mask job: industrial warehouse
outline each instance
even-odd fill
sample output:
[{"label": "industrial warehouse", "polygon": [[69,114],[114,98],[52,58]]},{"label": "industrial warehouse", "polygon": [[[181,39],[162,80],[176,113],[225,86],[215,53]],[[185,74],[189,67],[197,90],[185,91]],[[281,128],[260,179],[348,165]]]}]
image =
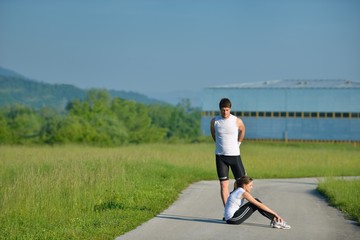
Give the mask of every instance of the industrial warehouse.
[{"label": "industrial warehouse", "polygon": [[202,131],[204,135],[210,135],[210,122],[213,117],[219,114],[219,103],[220,99],[225,97],[230,99],[232,103],[232,113],[242,119],[246,127],[246,139],[296,140],[335,141],[347,141],[356,142],[360,141],[360,82],[340,79],[324,80],[279,80],[250,83],[245,83],[217,86],[205,88],[203,94],[203,101],[201,125]]}]

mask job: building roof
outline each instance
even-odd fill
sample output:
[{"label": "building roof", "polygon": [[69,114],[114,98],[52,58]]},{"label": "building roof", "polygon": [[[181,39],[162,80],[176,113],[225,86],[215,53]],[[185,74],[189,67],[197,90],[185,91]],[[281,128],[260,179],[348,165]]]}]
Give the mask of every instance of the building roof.
[{"label": "building roof", "polygon": [[286,79],[284,80],[277,80],[257,82],[253,82],[233,84],[221,85],[210,87],[207,88],[210,89],[233,88],[360,88],[360,82],[348,80],[340,79],[309,79],[311,80],[303,79],[305,80],[299,79]]}]

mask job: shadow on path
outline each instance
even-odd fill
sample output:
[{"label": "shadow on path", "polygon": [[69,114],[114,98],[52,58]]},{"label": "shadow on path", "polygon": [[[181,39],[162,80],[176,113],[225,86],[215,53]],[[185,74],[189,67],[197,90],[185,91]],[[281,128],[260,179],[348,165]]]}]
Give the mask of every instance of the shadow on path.
[{"label": "shadow on path", "polygon": [[[207,223],[220,224],[224,224],[228,225],[225,221],[218,219],[207,218],[188,216],[174,215],[164,214],[160,214],[155,217],[159,218],[175,220],[186,221],[200,222]],[[252,226],[269,228],[269,226],[264,224],[260,224],[254,223],[245,222],[241,224],[243,225]],[[233,225],[229,224],[229,226],[235,226],[237,225]]]},{"label": "shadow on path", "polygon": [[219,219],[205,218],[189,216],[173,215],[164,214],[160,214],[155,217],[160,218],[167,219],[178,220],[187,221],[200,222],[211,223],[222,224],[226,224],[225,222]]}]

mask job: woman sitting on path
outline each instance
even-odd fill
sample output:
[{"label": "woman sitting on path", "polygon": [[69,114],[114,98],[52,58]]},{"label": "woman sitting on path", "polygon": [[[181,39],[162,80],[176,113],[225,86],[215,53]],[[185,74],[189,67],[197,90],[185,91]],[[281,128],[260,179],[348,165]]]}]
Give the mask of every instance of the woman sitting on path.
[{"label": "woman sitting on path", "polygon": [[[231,224],[240,224],[250,217],[257,209],[263,216],[271,220],[270,226],[274,228],[283,229],[289,229],[291,228],[279,215],[264,204],[258,199],[253,197],[250,193],[253,186],[253,179],[248,176],[243,176],[236,181],[234,185],[234,190],[230,194],[227,200],[225,207],[225,212],[224,214],[226,223]],[[244,204],[245,198],[248,202]]]}]

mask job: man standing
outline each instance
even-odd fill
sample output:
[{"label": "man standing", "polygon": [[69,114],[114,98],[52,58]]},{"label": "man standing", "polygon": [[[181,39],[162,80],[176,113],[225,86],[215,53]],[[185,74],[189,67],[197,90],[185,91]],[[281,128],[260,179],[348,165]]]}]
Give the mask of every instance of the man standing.
[{"label": "man standing", "polygon": [[240,155],[240,145],[244,138],[245,134],[245,127],[243,121],[239,118],[231,114],[231,101],[227,98],[222,98],[219,104],[220,116],[215,117],[211,120],[210,129],[212,137],[215,142],[216,165],[218,177],[220,182],[220,189],[221,197],[224,207],[229,195],[229,166],[236,180],[245,175],[246,175],[245,170]]}]

